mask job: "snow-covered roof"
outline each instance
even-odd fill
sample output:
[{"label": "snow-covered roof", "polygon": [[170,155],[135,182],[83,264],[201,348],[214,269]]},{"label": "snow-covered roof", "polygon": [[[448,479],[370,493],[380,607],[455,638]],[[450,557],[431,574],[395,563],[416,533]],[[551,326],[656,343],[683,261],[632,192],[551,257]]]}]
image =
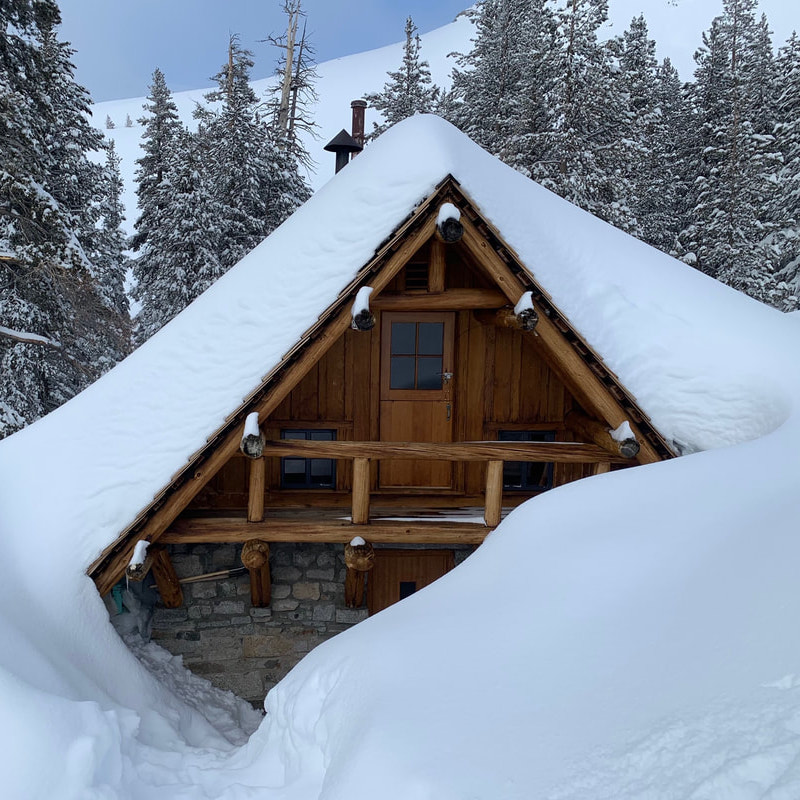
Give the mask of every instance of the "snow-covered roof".
[{"label": "snow-covered roof", "polygon": [[[800,395],[796,358],[800,317],[772,311],[592,218],[502,165],[440,119],[419,116],[396,126],[370,147],[211,289],[109,374],[52,414],[0,443],[0,714],[9,732],[0,762],[13,796],[87,797],[87,787],[126,787],[119,796],[175,796],[170,786],[202,784],[219,797],[231,786],[287,786],[284,796],[364,796],[378,785],[386,798],[430,791],[437,796],[548,796],[538,789],[571,779],[564,797],[603,796],[636,795],[655,760],[664,785],[697,786],[722,751],[711,733],[707,749],[685,748],[697,728],[717,732],[713,716],[698,717],[693,726],[653,727],[688,703],[705,715],[716,692],[745,698],[765,715],[760,684],[797,670],[796,619],[797,417],[781,427]],[[85,569],[238,407],[407,215],[450,173],[576,327],[631,391],[662,433],[692,449],[736,447],[570,484],[521,507],[451,576],[316,651],[269,697],[270,714],[253,742],[230,763],[208,752],[212,734],[140,669],[116,637]],[[786,745],[779,721],[763,741],[745,741],[749,710],[725,728],[743,755]],[[615,755],[596,754],[601,766],[590,769],[581,760],[592,746],[655,730],[657,735]],[[497,592],[503,581],[504,619],[481,592]]]},{"label": "snow-covered roof", "polygon": [[[633,394],[661,432],[687,450],[706,449],[756,437],[775,426],[789,410],[770,382],[769,354],[749,336],[747,319],[782,316],[630,237],[564,201],[494,159],[448,123],[431,116],[417,116],[395,127],[369,148],[194,303],[112,371],[66,405],[0,446],[0,458],[49,440],[79,469],[52,481],[50,488],[83,519],[74,543],[88,564],[156,495],[281,360],[404,219],[450,173],[566,315]],[[60,522],[74,538],[73,520]],[[18,474],[20,485],[29,486],[30,476]]]}]

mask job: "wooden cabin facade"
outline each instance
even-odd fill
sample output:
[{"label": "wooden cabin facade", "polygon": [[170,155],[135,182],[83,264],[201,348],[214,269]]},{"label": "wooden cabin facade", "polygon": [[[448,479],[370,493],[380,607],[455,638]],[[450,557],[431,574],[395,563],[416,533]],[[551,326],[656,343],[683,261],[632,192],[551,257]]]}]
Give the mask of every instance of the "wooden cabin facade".
[{"label": "wooden cabin facade", "polygon": [[[187,584],[181,584],[170,559],[184,559],[192,548],[235,547],[248,571],[250,607],[273,610],[261,619],[279,620],[276,605],[297,595],[272,597],[284,574],[307,585],[306,575],[290,575],[292,547],[314,553],[328,589],[301,589],[312,602],[332,601],[337,608],[367,608],[371,614],[436,579],[486,537],[508,509],[558,485],[595,474],[672,457],[669,447],[627,391],[554,304],[529,271],[452,177],[448,177],[397,229],[303,337],[219,431],[128,530],[95,563],[89,571],[103,594],[122,578],[138,539],[151,542],[149,564],[166,608],[181,608]],[[242,447],[246,419],[257,414],[258,434]],[[357,315],[354,301],[362,288],[371,287],[368,309]],[[357,618],[325,612],[317,622],[352,621]],[[245,627],[246,609],[236,606],[231,612]],[[297,623],[314,626],[313,609]],[[611,435],[627,421],[631,435]],[[282,549],[283,564],[275,564],[275,549]],[[441,214],[452,205],[459,214]],[[283,603],[287,615],[298,611]]]}]

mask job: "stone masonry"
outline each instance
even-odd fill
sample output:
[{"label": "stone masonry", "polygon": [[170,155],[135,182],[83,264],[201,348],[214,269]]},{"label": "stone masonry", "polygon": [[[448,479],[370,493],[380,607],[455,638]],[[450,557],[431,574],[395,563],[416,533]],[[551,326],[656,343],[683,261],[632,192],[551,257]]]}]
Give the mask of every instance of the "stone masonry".
[{"label": "stone masonry", "polygon": [[[270,549],[272,596],[270,608],[251,608],[249,575],[184,584],[184,605],[177,609],[155,608],[152,638],[171,653],[182,656],[186,667],[209,680],[217,687],[230,690],[260,709],[266,694],[307,653],[319,644],[368,617],[366,608],[350,609],[344,605],[344,546],[329,544],[271,544]],[[170,552],[177,574],[181,578],[241,567],[241,546],[231,545],[182,545],[170,547]],[[471,547],[456,548],[455,553],[457,565],[472,551]]]},{"label": "stone masonry", "polygon": [[[250,608],[249,575],[184,584],[184,606],[177,609],[156,608],[152,638],[173,654],[182,655],[185,666],[223,689],[228,689],[260,708],[267,692],[308,652],[320,643],[367,617],[367,608],[351,609],[344,606],[344,555],[342,546],[309,544],[273,544],[270,549],[272,600],[270,608]],[[170,548],[175,571],[182,578],[241,566],[241,545],[183,545]]]}]

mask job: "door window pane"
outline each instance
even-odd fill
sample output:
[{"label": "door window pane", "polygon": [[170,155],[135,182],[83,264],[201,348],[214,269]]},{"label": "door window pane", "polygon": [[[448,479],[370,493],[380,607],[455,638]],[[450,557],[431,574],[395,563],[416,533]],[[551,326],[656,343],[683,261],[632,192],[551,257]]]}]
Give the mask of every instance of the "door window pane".
[{"label": "door window pane", "polygon": [[417,384],[416,388],[423,390],[438,390],[442,388],[442,358],[427,357],[417,359]]},{"label": "door window pane", "polygon": [[390,389],[415,389],[415,358],[411,357],[402,357],[392,356],[391,362]]},{"label": "door window pane", "polygon": [[444,324],[440,322],[422,322],[418,324],[418,340],[417,353],[420,355],[443,355],[443,347]]},{"label": "door window pane", "polygon": [[443,383],[442,379],[445,326],[444,322],[392,322],[390,330],[390,375],[389,388],[395,390],[416,390],[441,391]]},{"label": "door window pane", "polygon": [[414,355],[416,351],[416,323],[401,323],[393,322],[391,326],[391,355]]}]

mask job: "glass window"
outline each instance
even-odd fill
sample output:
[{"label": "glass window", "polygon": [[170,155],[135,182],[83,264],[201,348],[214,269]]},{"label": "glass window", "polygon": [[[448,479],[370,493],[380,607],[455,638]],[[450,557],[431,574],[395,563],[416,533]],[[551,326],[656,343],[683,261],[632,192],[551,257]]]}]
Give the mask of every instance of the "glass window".
[{"label": "glass window", "polygon": [[[281,459],[281,488],[335,488],[335,459],[304,458],[286,457]],[[336,431],[328,429],[287,429],[281,431],[281,438],[289,440],[324,441],[336,441]]]},{"label": "glass window", "polygon": [[[542,491],[552,488],[553,470],[553,464],[548,462],[513,462],[505,461],[503,469],[503,489],[532,492]],[[498,434],[498,441],[539,442],[555,441],[555,431],[544,431],[500,430]]]},{"label": "glass window", "polygon": [[391,355],[390,370],[390,389],[427,390],[442,390],[442,380],[444,344],[444,322],[392,322],[390,350]]}]

